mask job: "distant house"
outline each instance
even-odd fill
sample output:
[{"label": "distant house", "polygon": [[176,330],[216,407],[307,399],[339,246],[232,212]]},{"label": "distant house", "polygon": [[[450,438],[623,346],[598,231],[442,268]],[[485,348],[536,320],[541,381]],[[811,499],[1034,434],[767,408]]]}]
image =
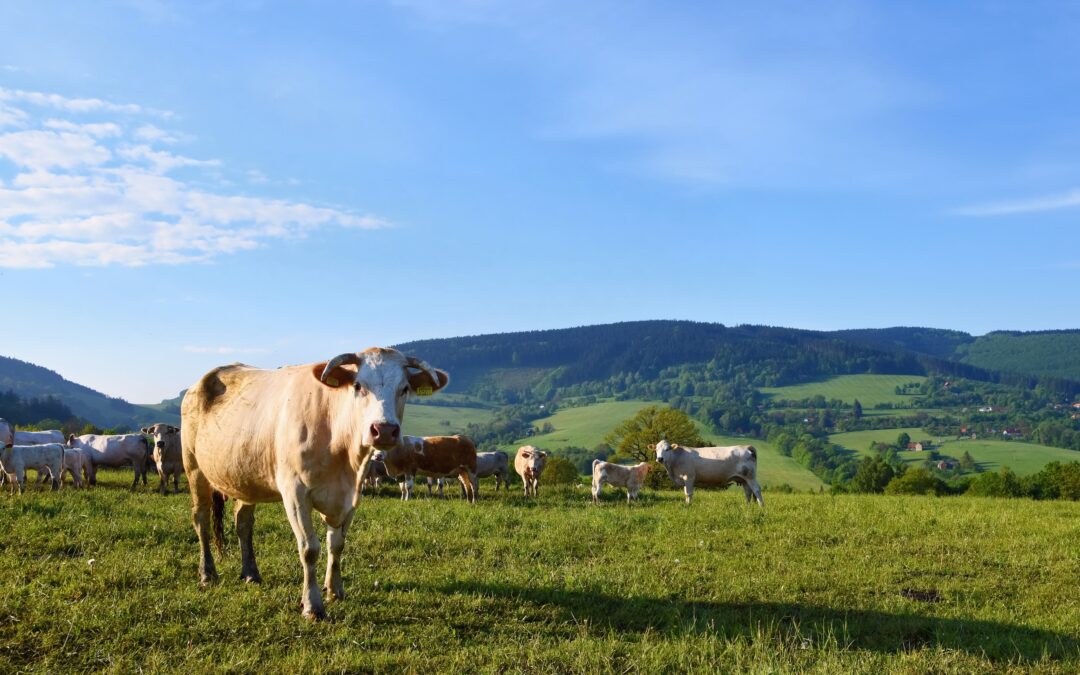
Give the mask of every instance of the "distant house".
[{"label": "distant house", "polygon": [[951,460],[941,460],[936,465],[939,470],[943,471],[947,471],[955,469],[957,465],[957,463]]},{"label": "distant house", "polygon": [[989,413],[994,412],[994,408],[991,406],[983,406],[978,408],[978,412],[983,413]]},{"label": "distant house", "polygon": [[1023,437],[1022,429],[1014,428],[1005,428],[1002,432],[1002,436],[1013,438],[1018,438]]},{"label": "distant house", "polygon": [[927,441],[913,442],[909,442],[907,448],[910,451],[920,452],[927,451],[931,449],[932,445],[931,441],[925,440]]},{"label": "distant house", "polygon": [[1080,402],[1075,402],[1077,403],[1073,403],[1072,406],[1075,409],[1080,410]]}]

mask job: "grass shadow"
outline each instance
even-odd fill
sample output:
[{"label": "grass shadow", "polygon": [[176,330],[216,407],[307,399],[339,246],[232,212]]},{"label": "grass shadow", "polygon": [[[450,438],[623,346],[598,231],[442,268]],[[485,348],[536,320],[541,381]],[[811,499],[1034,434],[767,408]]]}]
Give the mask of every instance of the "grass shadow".
[{"label": "grass shadow", "polygon": [[605,626],[616,632],[657,632],[667,634],[714,633],[727,639],[760,637],[762,629],[794,637],[804,644],[824,645],[833,641],[841,648],[896,653],[926,647],[939,647],[981,656],[996,662],[1034,662],[1046,658],[1058,660],[1080,658],[1080,642],[1078,636],[994,621],[935,617],[913,613],[894,613],[872,610],[846,609],[791,603],[749,602],[722,603],[658,597],[620,597],[600,592],[525,587],[477,582],[459,582],[427,589],[449,595],[469,595],[555,609],[562,620],[576,623],[586,619],[593,626]]}]

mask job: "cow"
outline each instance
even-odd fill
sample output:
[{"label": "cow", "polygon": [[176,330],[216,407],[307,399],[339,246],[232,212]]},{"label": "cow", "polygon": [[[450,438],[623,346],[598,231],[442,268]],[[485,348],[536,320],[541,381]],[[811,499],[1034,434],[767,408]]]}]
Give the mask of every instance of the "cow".
[{"label": "cow", "polygon": [[507,491],[509,487],[508,477],[509,473],[509,459],[507,453],[500,451],[484,452],[477,454],[477,479],[495,475],[496,481],[495,491],[498,492],[501,484]]},{"label": "cow", "polygon": [[695,484],[710,486],[726,486],[733,482],[740,484],[743,488],[747,504],[754,498],[760,506],[764,506],[761,489],[756,480],[757,457],[755,447],[748,445],[694,448],[662,441],[648,447],[656,452],[656,460],[664,466],[669,476],[676,485],[684,488],[686,503],[690,505]]},{"label": "cow", "polygon": [[40,478],[47,470],[51,477],[52,490],[59,490],[63,466],[64,448],[62,444],[53,443],[32,445],[15,445],[8,442],[0,451],[0,467],[12,483],[11,490],[17,489],[20,494],[25,491],[26,469],[35,469]]},{"label": "cow", "polygon": [[79,436],[72,434],[68,437],[68,446],[84,451],[90,460],[90,470],[89,481],[90,485],[96,485],[96,470],[102,466],[115,468],[131,464],[135,470],[131,490],[135,489],[140,478],[145,486],[147,482],[147,464],[149,457],[149,445],[145,436],[141,434],[129,434],[107,435],[88,434]]},{"label": "cow", "polygon": [[160,479],[159,490],[162,495],[167,494],[167,481],[171,474],[173,481],[175,494],[179,492],[179,477],[183,470],[181,439],[180,429],[172,425],[162,423],[158,423],[148,427],[141,428],[141,433],[153,437],[152,448],[152,458]]},{"label": "cow", "polygon": [[314,569],[321,549],[310,513],[318,510],[327,526],[328,559],[325,585],[331,598],[344,599],[340,562],[346,535],[356,508],[359,488],[373,449],[390,450],[398,445],[406,400],[410,393],[428,395],[447,386],[449,375],[395,349],[373,348],[361,352],[341,354],[325,362],[267,370],[236,364],[213,369],[188,389],[181,406],[183,462],[193,503],[193,522],[200,546],[200,582],[205,586],[218,578],[211,551],[211,537],[222,552],[224,499],[235,499],[234,515],[241,556],[241,580],[260,583],[252,542],[255,505],[262,502],[283,502],[303,567],[302,615],[315,621],[326,615]]},{"label": "cow", "polygon": [[[64,483],[64,474],[70,473],[75,487],[81,489],[87,486],[92,469],[89,456],[80,449],[76,448],[65,447],[64,452],[60,479],[61,487]],[[51,474],[43,471],[38,474],[37,484],[40,486],[48,474],[51,479]]]},{"label": "cow", "polygon": [[422,437],[404,436],[397,447],[380,453],[374,458],[384,462],[388,474],[397,479],[401,487],[402,500],[408,501],[412,496],[416,475],[432,478],[457,477],[466,493],[466,499],[471,503],[475,503],[475,493],[477,454],[472,440],[463,435]]},{"label": "cow", "polygon": [[8,444],[14,444],[15,442],[14,436],[15,428],[13,424],[2,418],[0,418],[0,447],[6,446]]},{"label": "cow", "polygon": [[594,503],[598,503],[600,491],[605,483],[616,487],[623,487],[627,489],[627,498],[628,504],[637,498],[644,481],[652,466],[645,461],[632,466],[625,466],[608,462],[595,458],[592,464],[592,497]]},{"label": "cow", "polygon": [[11,442],[16,445],[35,445],[51,443],[65,444],[65,438],[62,431],[58,430],[48,430],[46,431],[14,431],[14,438]]},{"label": "cow", "polygon": [[361,491],[365,487],[370,487],[373,491],[377,489],[382,482],[390,479],[383,462],[372,459],[367,463],[367,471],[362,480]]},{"label": "cow", "polygon": [[525,496],[537,496],[539,483],[547,458],[547,453],[527,444],[519,448],[515,457],[514,466],[516,471],[523,481]]}]

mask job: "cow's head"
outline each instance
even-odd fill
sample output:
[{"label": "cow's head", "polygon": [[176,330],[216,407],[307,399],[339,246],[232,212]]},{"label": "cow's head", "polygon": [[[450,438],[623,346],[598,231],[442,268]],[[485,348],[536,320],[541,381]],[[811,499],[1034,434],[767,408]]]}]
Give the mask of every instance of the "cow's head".
[{"label": "cow's head", "polygon": [[676,444],[671,444],[666,440],[662,440],[655,444],[651,444],[648,446],[650,450],[654,450],[656,454],[656,462],[665,463],[665,460],[670,457],[679,446]]},{"label": "cow's head", "polygon": [[180,428],[167,424],[159,423],[141,429],[142,433],[153,438],[153,442],[152,446],[163,450],[169,441],[179,441]]},{"label": "cow's head", "polygon": [[518,449],[518,456],[525,460],[525,467],[535,473],[540,473],[544,467],[548,454],[546,451],[539,450],[532,446],[524,446]]},{"label": "cow's head", "polygon": [[313,375],[326,387],[350,391],[352,423],[361,434],[361,441],[364,446],[388,449],[397,445],[400,438],[400,427],[404,414],[405,403],[409,394],[428,395],[445,387],[450,379],[446,372],[433,368],[421,360],[401,353],[393,349],[374,348],[358,353],[342,354],[325,363],[315,364]]},{"label": "cow's head", "polygon": [[649,472],[654,466],[646,462],[642,462],[631,468],[636,474],[639,480],[644,480]]}]

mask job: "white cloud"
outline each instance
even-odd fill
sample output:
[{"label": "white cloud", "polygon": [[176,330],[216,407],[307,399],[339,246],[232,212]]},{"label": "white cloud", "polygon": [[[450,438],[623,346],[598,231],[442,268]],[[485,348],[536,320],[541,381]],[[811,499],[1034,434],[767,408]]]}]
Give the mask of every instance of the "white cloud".
[{"label": "white cloud", "polygon": [[1080,206],[1080,189],[1075,189],[1064,193],[1020,200],[995,202],[958,208],[949,212],[953,215],[977,217],[999,216],[1040,212],[1072,208]]},{"label": "white cloud", "polygon": [[174,113],[145,107],[135,104],[119,104],[96,98],[73,98],[55,94],[27,91],[0,87],[0,101],[14,101],[28,103],[35,106],[52,108],[73,113],[110,112],[136,115],[147,114],[164,117],[171,117]]},{"label": "white cloud", "polygon": [[[213,192],[202,186],[201,172],[210,170],[217,186],[226,182],[219,174],[226,169],[218,159],[198,159],[155,147],[155,143],[172,143],[184,138],[181,133],[164,131],[146,122],[137,105],[69,103],[100,100],[73,99],[34,92],[18,92],[17,98],[29,113],[19,116],[17,130],[0,133],[0,172],[7,161],[16,168],[13,177],[0,183],[0,267],[19,268],[122,265],[177,264],[206,261],[221,255],[257,248],[275,239],[302,237],[320,227],[375,228],[388,226],[384,219],[347,210],[287,200]],[[247,178],[266,177],[256,170],[248,170]],[[34,115],[42,107],[51,114]],[[67,114],[56,118],[56,108]]]}]

